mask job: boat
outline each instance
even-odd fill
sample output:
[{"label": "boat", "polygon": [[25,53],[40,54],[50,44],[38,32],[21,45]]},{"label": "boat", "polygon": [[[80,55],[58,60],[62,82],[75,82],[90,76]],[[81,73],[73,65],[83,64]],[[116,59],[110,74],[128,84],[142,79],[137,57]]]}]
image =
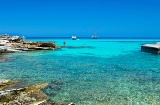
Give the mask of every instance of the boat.
[{"label": "boat", "polygon": [[94,39],[98,39],[100,37],[96,35],[98,33],[95,31],[95,34],[90,38]]},{"label": "boat", "polygon": [[76,36],[72,36],[71,38],[72,40],[76,40],[78,38]]},{"label": "boat", "polygon": [[92,36],[92,39],[98,39],[100,37],[96,36]]}]

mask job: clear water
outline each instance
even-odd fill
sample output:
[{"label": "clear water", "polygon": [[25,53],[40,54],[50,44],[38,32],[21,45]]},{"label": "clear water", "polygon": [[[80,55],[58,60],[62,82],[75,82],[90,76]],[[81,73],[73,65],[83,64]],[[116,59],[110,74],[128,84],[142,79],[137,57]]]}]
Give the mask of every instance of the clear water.
[{"label": "clear water", "polygon": [[[65,103],[72,102],[78,105],[160,105],[160,56],[152,54],[146,53],[140,51],[140,46],[145,43],[155,43],[160,40],[153,40],[119,39],[114,40],[108,39],[95,39],[97,40],[89,39],[72,40],[68,39],[27,39],[30,41],[55,41],[58,46],[63,46],[63,40],[66,40],[66,46],[70,46],[69,48],[65,48],[59,49],[55,51],[40,51],[10,54],[4,55],[10,58],[5,61],[0,61],[0,79],[17,79],[22,81],[28,84],[47,83],[56,87],[52,88],[47,88],[43,91],[50,97],[54,100],[61,103]],[[56,80],[61,82],[59,83],[52,82]]]}]

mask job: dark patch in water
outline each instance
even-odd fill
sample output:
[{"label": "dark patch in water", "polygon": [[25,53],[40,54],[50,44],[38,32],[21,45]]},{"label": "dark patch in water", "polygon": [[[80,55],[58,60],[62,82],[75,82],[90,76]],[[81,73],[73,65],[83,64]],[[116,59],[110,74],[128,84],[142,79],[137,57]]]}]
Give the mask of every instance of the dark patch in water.
[{"label": "dark patch in water", "polygon": [[59,80],[54,80],[52,81],[51,81],[48,85],[44,90],[44,91],[47,95],[52,96],[52,97],[57,95],[61,90],[61,88],[63,84],[64,83]]},{"label": "dark patch in water", "polygon": [[157,70],[153,69],[149,69],[149,71],[156,73],[160,73],[160,69],[155,69]]},{"label": "dark patch in water", "polygon": [[10,61],[14,60],[14,58],[10,58],[5,56],[0,56],[0,62],[6,61]]}]

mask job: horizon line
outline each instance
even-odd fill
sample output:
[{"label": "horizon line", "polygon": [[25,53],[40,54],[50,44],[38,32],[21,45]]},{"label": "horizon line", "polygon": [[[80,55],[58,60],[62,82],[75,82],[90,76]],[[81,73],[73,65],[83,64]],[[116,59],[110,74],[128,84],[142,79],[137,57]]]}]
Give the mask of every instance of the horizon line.
[{"label": "horizon line", "polygon": [[[99,39],[103,38],[101,39],[105,38],[114,39],[114,38],[119,39],[117,38],[122,39],[124,39],[122,38],[127,39],[160,39],[160,37],[99,37]],[[47,36],[48,37],[44,36],[38,36],[40,37],[36,36],[28,36],[25,38],[72,38],[70,37],[55,37],[57,36],[53,37]],[[76,37],[79,38],[92,38],[90,37],[86,37],[80,36],[82,37]]]}]

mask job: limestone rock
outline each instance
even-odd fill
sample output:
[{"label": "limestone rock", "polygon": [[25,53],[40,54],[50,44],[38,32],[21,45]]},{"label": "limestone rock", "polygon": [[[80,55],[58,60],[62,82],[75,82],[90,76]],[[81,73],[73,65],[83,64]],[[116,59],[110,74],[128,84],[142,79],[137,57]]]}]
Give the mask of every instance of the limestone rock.
[{"label": "limestone rock", "polygon": [[[46,94],[43,93],[42,90],[44,88],[49,84],[39,84],[37,85],[31,86],[29,87],[14,89],[0,91],[0,105],[5,105],[5,103],[7,103],[6,105],[23,105],[21,104],[27,105],[32,103],[36,101],[49,100],[49,99]],[[5,80],[7,81],[2,81],[1,83],[2,85],[10,83],[10,81]]]},{"label": "limestone rock", "polygon": [[44,89],[48,84],[49,83],[44,83],[46,84],[42,84],[31,86],[26,88],[26,92],[32,92]]},{"label": "limestone rock", "polygon": [[9,80],[0,80],[0,90],[1,90],[14,83],[15,82],[13,82]]},{"label": "limestone rock", "polygon": [[[0,90],[0,105],[76,105],[72,103],[68,104],[57,103],[54,101],[50,99],[49,98],[45,93],[43,93],[42,89],[46,88],[47,86],[48,88],[48,83],[35,85],[27,87],[24,87],[25,85],[21,87],[15,88],[17,87],[16,84],[21,84],[21,82],[14,82],[7,80],[2,80],[4,81],[0,81],[0,85],[3,90]],[[53,82],[53,87],[49,87],[54,89],[56,90],[56,91],[60,89],[60,87],[59,87],[62,83],[59,81],[53,81],[55,82],[51,81]],[[7,86],[12,85],[9,87]]]}]

